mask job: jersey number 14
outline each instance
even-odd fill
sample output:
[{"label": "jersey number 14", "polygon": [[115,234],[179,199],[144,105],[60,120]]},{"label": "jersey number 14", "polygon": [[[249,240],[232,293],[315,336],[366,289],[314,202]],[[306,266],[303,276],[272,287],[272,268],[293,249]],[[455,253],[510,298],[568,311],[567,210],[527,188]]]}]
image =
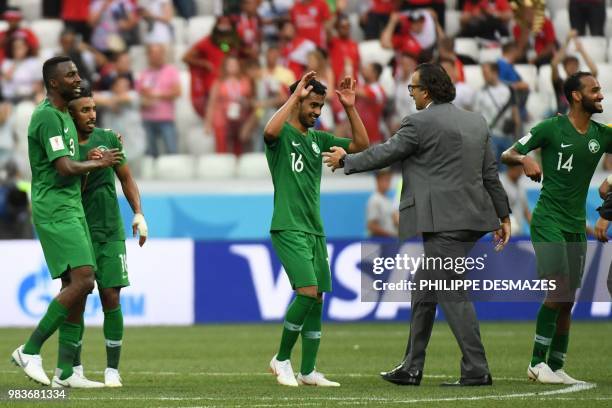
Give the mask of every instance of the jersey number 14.
[{"label": "jersey number 14", "polygon": [[572,168],[573,153],[563,164],[563,156],[561,152],[558,153],[559,157],[557,169],[559,171],[562,169],[566,169],[570,173],[573,167]]}]

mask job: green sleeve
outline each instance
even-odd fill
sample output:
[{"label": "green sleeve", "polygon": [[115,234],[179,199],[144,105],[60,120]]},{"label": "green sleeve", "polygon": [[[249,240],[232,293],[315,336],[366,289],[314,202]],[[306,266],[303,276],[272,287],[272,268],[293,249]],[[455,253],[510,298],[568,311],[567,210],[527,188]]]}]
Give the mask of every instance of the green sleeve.
[{"label": "green sleeve", "polygon": [[331,147],[336,146],[341,147],[345,150],[348,150],[349,146],[353,139],[338,137],[328,132],[318,131],[321,142],[321,150],[325,152],[330,151]]},{"label": "green sleeve", "polygon": [[529,133],[520,139],[514,144],[514,148],[521,154],[526,154],[535,149],[547,146],[548,140],[548,136],[550,133],[551,121],[545,121],[533,127]]},{"label": "green sleeve", "polygon": [[121,162],[117,165],[114,167],[119,167],[124,165],[127,161],[127,157],[123,146],[119,140],[117,135],[114,131],[110,130],[107,130],[107,134],[109,139],[109,143],[111,147],[112,148],[116,148],[120,150],[123,156]]},{"label": "green sleeve", "polygon": [[61,157],[70,155],[70,148],[66,145],[66,141],[64,137],[65,132],[62,125],[62,122],[58,116],[49,111],[41,110],[38,114],[36,119],[39,124],[36,129],[36,136],[41,144],[45,149],[48,160],[52,162],[58,158]]}]

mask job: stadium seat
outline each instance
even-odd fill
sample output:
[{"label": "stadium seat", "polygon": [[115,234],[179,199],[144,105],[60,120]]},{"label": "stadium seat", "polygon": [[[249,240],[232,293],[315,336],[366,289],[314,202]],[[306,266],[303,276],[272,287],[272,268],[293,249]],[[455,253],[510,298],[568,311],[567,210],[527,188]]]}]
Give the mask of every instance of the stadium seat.
[{"label": "stadium seat", "polygon": [[[591,58],[595,63],[602,63],[606,61],[606,53],[607,39],[604,37],[590,37],[580,37],[580,40],[586,52]],[[582,57],[576,50],[575,46],[573,42],[571,42],[568,48],[568,53],[572,55],[576,55],[579,59],[583,67],[586,66]]]},{"label": "stadium seat", "polygon": [[480,66],[476,65],[464,65],[465,82],[469,85],[475,90],[478,90],[482,88],[484,84],[484,79],[482,75],[482,71]]},{"label": "stadium seat", "polygon": [[58,47],[59,38],[64,26],[62,20],[56,19],[41,19],[30,22],[30,29],[35,33],[38,38],[41,47]]},{"label": "stadium seat", "polygon": [[[612,7],[608,7],[606,11],[606,21],[604,29],[605,30],[604,35],[605,33],[606,38],[611,39],[612,37]],[[608,57],[608,61],[612,62],[612,60]]]},{"label": "stadium seat", "polygon": [[501,48],[497,47],[493,48],[484,48],[479,51],[479,56],[478,60],[480,64],[487,62],[496,62],[502,55]]},{"label": "stadium seat", "polygon": [[[550,65],[542,65],[538,72],[537,91],[541,93],[548,93],[554,95],[554,90],[552,85],[551,74],[551,69]],[[563,75],[563,72],[560,73]]]},{"label": "stadium seat", "polygon": [[156,175],[156,161],[153,157],[149,156],[143,156],[140,160],[140,168],[139,172],[140,176],[143,180],[151,180],[155,179]]},{"label": "stadium seat", "polygon": [[9,5],[14,6],[20,7],[24,17],[24,21],[33,21],[42,19],[42,0],[9,0]]},{"label": "stadium seat", "polygon": [[147,66],[146,49],[144,45],[134,45],[129,48],[129,53],[131,60],[133,72],[138,73],[144,70]]},{"label": "stadium seat", "polygon": [[236,171],[236,159],[235,155],[228,153],[222,154],[208,154],[200,156],[197,161],[196,168],[196,178],[204,180],[224,180],[234,178]]},{"label": "stadium seat", "polygon": [[384,66],[381,76],[379,81],[388,99],[394,97],[395,93],[395,81],[394,81],[392,68],[389,66]]},{"label": "stadium seat", "polygon": [[608,124],[612,124],[612,98],[606,98],[602,101],[603,109],[603,113],[593,115],[593,120],[597,121],[598,122]]},{"label": "stadium seat", "polygon": [[567,9],[558,9],[554,16],[552,20],[554,27],[556,35],[557,40],[562,44],[566,39],[567,35],[571,29],[569,19],[569,13]]},{"label": "stadium seat", "polygon": [[363,41],[358,44],[361,61],[363,65],[373,62],[377,62],[384,66],[388,64],[391,59],[393,58],[394,54],[392,50],[384,49],[381,45],[379,40],[371,40],[367,41]]},{"label": "stadium seat", "polygon": [[459,37],[455,39],[455,52],[460,55],[464,55],[470,57],[476,61],[478,61],[479,57],[479,49],[477,41],[473,38]]},{"label": "stadium seat", "polygon": [[197,42],[204,37],[209,35],[213,28],[215,21],[215,17],[211,15],[201,15],[190,18],[187,24],[187,45],[191,46],[192,45]]},{"label": "stadium seat", "polygon": [[222,12],[222,0],[195,0],[197,12],[197,15],[209,15],[211,16],[216,15],[220,15]]},{"label": "stadium seat", "polygon": [[195,160],[193,156],[184,154],[172,154],[160,156],[156,159],[155,174],[157,179],[171,181],[190,180],[194,178]]},{"label": "stadium seat", "polygon": [[[533,92],[529,94],[526,107],[528,113],[530,116],[531,122],[539,122],[545,118],[550,112],[553,108],[553,99],[551,94],[545,93]],[[553,109],[556,110],[556,105]]]},{"label": "stadium seat", "polygon": [[[607,60],[608,62],[612,63],[612,36],[611,39],[608,43],[607,52]],[[612,21],[610,21],[610,22],[612,26]]]},{"label": "stadium seat", "polygon": [[175,46],[182,45],[186,43],[186,39],[187,25],[185,19],[178,17],[174,17],[171,22],[173,30]]},{"label": "stadium seat", "polygon": [[598,64],[598,79],[602,88],[604,96],[608,96],[612,91],[612,64]]},{"label": "stadium seat", "polygon": [[445,32],[448,37],[455,37],[459,33],[460,29],[460,18],[461,12],[457,10],[447,8],[445,14]]},{"label": "stadium seat", "polygon": [[237,166],[237,175],[239,178],[258,179],[263,179],[270,178],[270,174],[265,154],[263,153],[247,153],[240,156]]},{"label": "stadium seat", "polygon": [[28,128],[31,117],[35,108],[35,103],[28,101],[23,101],[15,106],[12,114],[14,122],[13,123],[13,130],[16,135],[17,139],[18,146],[24,146],[27,151],[27,146]]},{"label": "stadium seat", "polygon": [[4,20],[0,20],[0,32],[3,32],[7,30],[8,28],[8,22]]},{"label": "stadium seat", "polygon": [[359,21],[360,17],[358,13],[352,13],[348,15],[351,26],[350,35],[352,39],[358,43],[364,40],[364,34],[359,24]]},{"label": "stadium seat", "polygon": [[568,6],[569,0],[547,0],[546,3],[546,7],[552,17],[554,17],[559,10],[568,10]]},{"label": "stadium seat", "polygon": [[185,134],[181,135],[182,140],[181,151],[193,155],[201,155],[215,153],[215,139],[210,135],[206,135],[203,124],[201,124],[194,125],[188,129]]},{"label": "stadium seat", "polygon": [[534,65],[526,64],[516,64],[515,67],[516,70],[519,74],[524,82],[527,82],[531,91],[533,91],[536,89],[537,77],[537,69]]},{"label": "stadium seat", "polygon": [[[186,64],[182,60],[183,57],[187,50],[187,46],[184,44],[175,44],[172,48],[173,55],[172,62],[179,70],[187,70],[188,68]],[[181,89],[185,90],[190,88],[189,87]]]}]

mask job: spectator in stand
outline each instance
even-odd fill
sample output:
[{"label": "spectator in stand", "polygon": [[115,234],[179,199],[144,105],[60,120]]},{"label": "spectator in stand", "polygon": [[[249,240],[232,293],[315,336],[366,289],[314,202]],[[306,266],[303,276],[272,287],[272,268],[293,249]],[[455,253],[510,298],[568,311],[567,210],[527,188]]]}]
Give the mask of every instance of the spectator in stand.
[{"label": "spectator in stand", "polygon": [[317,48],[315,43],[308,39],[297,35],[293,22],[287,21],[282,24],[280,35],[280,47],[283,65],[292,70],[296,78],[301,78],[307,63],[307,54]]},{"label": "spectator in stand", "polygon": [[0,180],[0,239],[33,239],[34,237],[31,215],[29,198],[30,184],[22,180],[22,178],[19,173],[19,167],[15,162],[11,161],[5,164],[4,172],[7,176],[2,180]]},{"label": "spectator in stand", "polygon": [[171,24],[172,19],[174,16],[174,12],[171,0],[140,0],[138,10],[139,15],[142,17],[146,25],[146,32],[143,43],[148,44],[165,44],[168,46],[172,43],[174,37]]},{"label": "spectator in stand", "polygon": [[99,126],[103,128],[111,128],[122,135],[123,139],[122,143],[126,152],[129,161],[132,162],[136,161],[144,155],[146,150],[146,138],[141,117],[139,95],[131,86],[131,76],[120,74],[114,77],[109,91],[103,91],[94,93],[94,98],[97,107],[101,114],[101,118]]},{"label": "spectator in stand", "polygon": [[6,101],[2,101],[0,104],[0,167],[4,166],[7,162],[13,158],[14,152],[16,145],[15,135],[13,131],[12,105]]},{"label": "spectator in stand", "polygon": [[326,49],[327,45],[327,34],[333,27],[334,19],[325,0],[297,0],[290,11],[290,17],[295,27],[297,37],[305,38],[313,42],[320,48]]},{"label": "spectator in stand", "polygon": [[435,19],[438,19],[441,23],[442,28],[444,28],[445,14],[446,4],[445,0],[399,0],[399,11],[409,10],[428,9],[434,11]]},{"label": "spectator in stand", "polygon": [[460,18],[461,30],[458,36],[463,37],[478,37],[493,41],[498,41],[503,37],[509,37],[508,25],[513,16],[513,13],[508,0],[465,0]]},{"label": "spectator in stand", "polygon": [[388,23],[391,13],[397,10],[397,6],[398,0],[371,0],[363,3],[367,7],[365,12],[360,17],[360,24],[364,31],[365,40],[379,39],[382,32]]},{"label": "spectator in stand", "polygon": [[383,135],[380,128],[383,124],[383,111],[387,101],[387,96],[379,81],[382,74],[383,68],[379,63],[370,63],[363,66],[362,70],[362,74],[365,84],[357,86],[356,93],[356,108],[361,117],[368,134],[370,145],[383,142]]},{"label": "spectator in stand", "polygon": [[580,36],[587,36],[586,29],[588,25],[590,36],[604,36],[605,34],[604,29],[606,21],[606,0],[569,0],[569,15],[571,28],[577,31]]},{"label": "spectator in stand", "polygon": [[436,22],[430,11],[424,10],[415,10],[415,11],[399,13],[392,13],[390,17],[389,22],[381,34],[381,44],[383,48],[393,49],[397,52],[407,52],[414,55],[419,55],[420,58],[429,59],[426,55],[430,55],[436,43]]},{"label": "spectator in stand", "polygon": [[497,62],[499,79],[507,85],[511,87],[517,105],[519,109],[521,120],[528,120],[528,115],[526,111],[526,105],[530,90],[528,83],[523,80],[515,68],[514,65],[519,57],[519,49],[515,42],[510,42],[502,46],[502,57]]},{"label": "spectator in stand", "polygon": [[[550,62],[556,49],[556,39],[554,27],[550,19],[546,16],[542,16],[543,22],[538,25],[538,19],[535,18],[535,9],[532,7],[522,7],[522,14],[513,28],[513,35],[517,45],[519,56],[517,60],[530,63],[539,67]],[[535,51],[535,55],[530,55],[533,51]],[[530,48],[533,44],[533,50]]]},{"label": "spectator in stand", "polygon": [[278,81],[288,89],[291,85],[295,82],[296,78],[293,72],[279,63],[280,57],[280,50],[276,44],[270,44],[267,50],[265,59],[266,63],[264,71],[264,77],[272,77]]},{"label": "spectator in stand", "polygon": [[346,15],[341,14],[337,16],[335,28],[337,35],[330,40],[328,49],[330,62],[337,83],[341,81],[344,77],[349,76],[353,78],[358,78],[360,63],[360,58],[358,44],[350,38],[351,23]]},{"label": "spectator in stand", "polygon": [[203,38],[192,46],[186,53],[183,58],[183,62],[189,66],[191,77],[191,98],[194,109],[201,117],[204,117],[208,96],[214,82],[217,78],[222,64],[226,54],[238,52],[239,43],[239,37],[229,17],[220,15],[217,19],[211,34]]},{"label": "spectator in stand", "polygon": [[258,4],[256,0],[241,0],[241,13],[233,16],[234,24],[241,41],[240,56],[245,59],[254,59],[259,57],[262,37],[262,23],[257,11]]},{"label": "spectator in stand", "polygon": [[390,189],[392,177],[392,173],[390,169],[386,168],[377,171],[375,174],[376,180],[376,191],[372,194],[368,200],[366,210],[366,215],[368,234],[371,237],[397,237],[398,233],[399,219],[399,213],[393,200],[387,196]]},{"label": "spectator in stand", "polygon": [[505,172],[500,173],[500,180],[507,194],[510,208],[513,212],[510,214],[511,224],[511,231],[512,235],[529,235],[529,225],[531,221],[531,212],[528,205],[527,195],[525,186],[520,182],[524,173],[522,165],[508,166]]},{"label": "spectator in stand", "polygon": [[263,37],[266,42],[278,42],[279,39],[280,25],[289,18],[289,12],[294,4],[294,0],[267,0],[265,1],[261,1],[258,10],[258,15],[260,16],[263,27]]},{"label": "spectator in stand", "polygon": [[79,34],[84,42],[89,43],[91,35],[91,27],[88,22],[89,16],[90,0],[63,0],[62,2],[61,17],[65,24],[65,28],[70,29],[74,32]]},{"label": "spectator in stand", "polygon": [[410,94],[408,87],[411,83],[411,78],[418,63],[418,57],[407,52],[401,52],[396,68],[395,81],[394,114],[391,120],[391,133],[395,133],[400,126],[400,124],[404,117],[417,112],[416,106],[414,100]]},{"label": "spectator in stand", "polygon": [[[566,114],[569,109],[569,104],[563,90],[564,79],[578,72],[579,68],[579,61],[577,57],[572,55],[567,55],[568,47],[573,39],[576,50],[580,53],[588,67],[591,74],[597,78],[598,70],[596,65],[585,50],[578,36],[576,30],[571,30],[564,44],[555,55],[551,62],[551,75],[552,83],[555,94],[557,105],[557,113]],[[559,69],[560,62],[562,64],[565,76],[561,76]]]},{"label": "spectator in stand", "polygon": [[449,59],[453,61],[456,69],[457,79],[458,82],[465,82],[464,64],[454,50],[455,46],[455,42],[453,38],[444,36],[439,39],[438,46],[438,54],[440,59]]},{"label": "spectator in stand", "polygon": [[3,18],[8,24],[8,29],[0,34],[0,64],[5,57],[10,40],[15,37],[25,38],[30,50],[32,50],[33,55],[38,55],[39,47],[39,42],[37,36],[29,29],[20,25],[23,18],[21,10],[16,7],[9,7],[3,14]]},{"label": "spectator in stand", "polygon": [[102,66],[99,73],[100,77],[99,83],[97,87],[98,90],[109,90],[114,82],[116,77],[121,76],[128,78],[130,83],[130,88],[134,90],[135,82],[132,66],[131,58],[128,51],[123,51],[111,55],[109,62]]},{"label": "spectator in stand", "polygon": [[455,87],[456,93],[455,99],[451,102],[456,106],[465,110],[472,111],[475,97],[475,91],[469,85],[462,81],[459,81],[456,66],[454,60],[446,58],[441,58],[439,62],[440,64],[445,70],[449,76]]},{"label": "spectator in stand", "polygon": [[141,114],[147,138],[147,154],[156,157],[160,154],[158,148],[158,139],[162,139],[165,146],[165,152],[169,154],[177,154],[177,134],[175,126],[175,100],[180,96],[181,92],[179,73],[176,67],[166,63],[165,47],[161,44],[148,44],[147,51],[148,68],[141,72],[136,83],[136,89],[140,95],[141,109]]},{"label": "spectator in stand", "polygon": [[518,109],[511,88],[507,85],[500,81],[498,64],[492,63],[484,63],[482,66],[482,72],[485,83],[484,87],[476,93],[474,107],[474,111],[481,113],[489,126],[491,134],[491,139],[496,155],[496,159],[500,157],[502,152],[509,148],[513,143],[516,137],[516,133],[520,127],[520,121]]},{"label": "spectator in stand", "polygon": [[59,42],[59,47],[52,53],[55,55],[65,55],[70,57],[77,67],[80,77],[86,80],[90,83],[96,82],[99,78],[97,71],[97,66],[102,66],[106,61],[104,55],[87,45],[77,34],[72,28],[65,28],[60,35]]},{"label": "spectator in stand", "polygon": [[208,134],[214,134],[217,153],[233,153],[240,156],[248,146],[239,139],[246,119],[250,114],[252,91],[251,82],[242,74],[239,59],[229,54],[223,62],[220,76],[213,85],[208,102],[205,120],[205,126]]},{"label": "spectator in stand", "polygon": [[15,104],[25,100],[36,101],[42,100],[43,94],[42,77],[40,67],[40,63],[29,46],[25,38],[14,36],[9,40],[6,57],[1,65],[2,93],[2,99]]},{"label": "spectator in stand", "polygon": [[91,42],[94,48],[104,53],[108,53],[112,50],[120,49],[135,43],[134,33],[138,23],[138,18],[135,5],[129,0],[92,0],[89,13],[89,23],[92,28]]}]

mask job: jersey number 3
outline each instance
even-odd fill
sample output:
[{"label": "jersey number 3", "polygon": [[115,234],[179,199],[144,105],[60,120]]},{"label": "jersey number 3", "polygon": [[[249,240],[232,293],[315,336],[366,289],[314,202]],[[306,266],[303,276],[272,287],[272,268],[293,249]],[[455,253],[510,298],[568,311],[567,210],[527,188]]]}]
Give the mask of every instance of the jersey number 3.
[{"label": "jersey number 3", "polygon": [[292,163],[291,162],[292,171],[295,172],[299,173],[303,171],[304,165],[301,154],[297,155],[295,154],[297,153],[291,153]]},{"label": "jersey number 3", "polygon": [[573,167],[572,168],[573,153],[563,164],[563,156],[561,152],[558,153],[559,157],[557,169],[559,171],[562,169],[566,169],[570,173]]}]

